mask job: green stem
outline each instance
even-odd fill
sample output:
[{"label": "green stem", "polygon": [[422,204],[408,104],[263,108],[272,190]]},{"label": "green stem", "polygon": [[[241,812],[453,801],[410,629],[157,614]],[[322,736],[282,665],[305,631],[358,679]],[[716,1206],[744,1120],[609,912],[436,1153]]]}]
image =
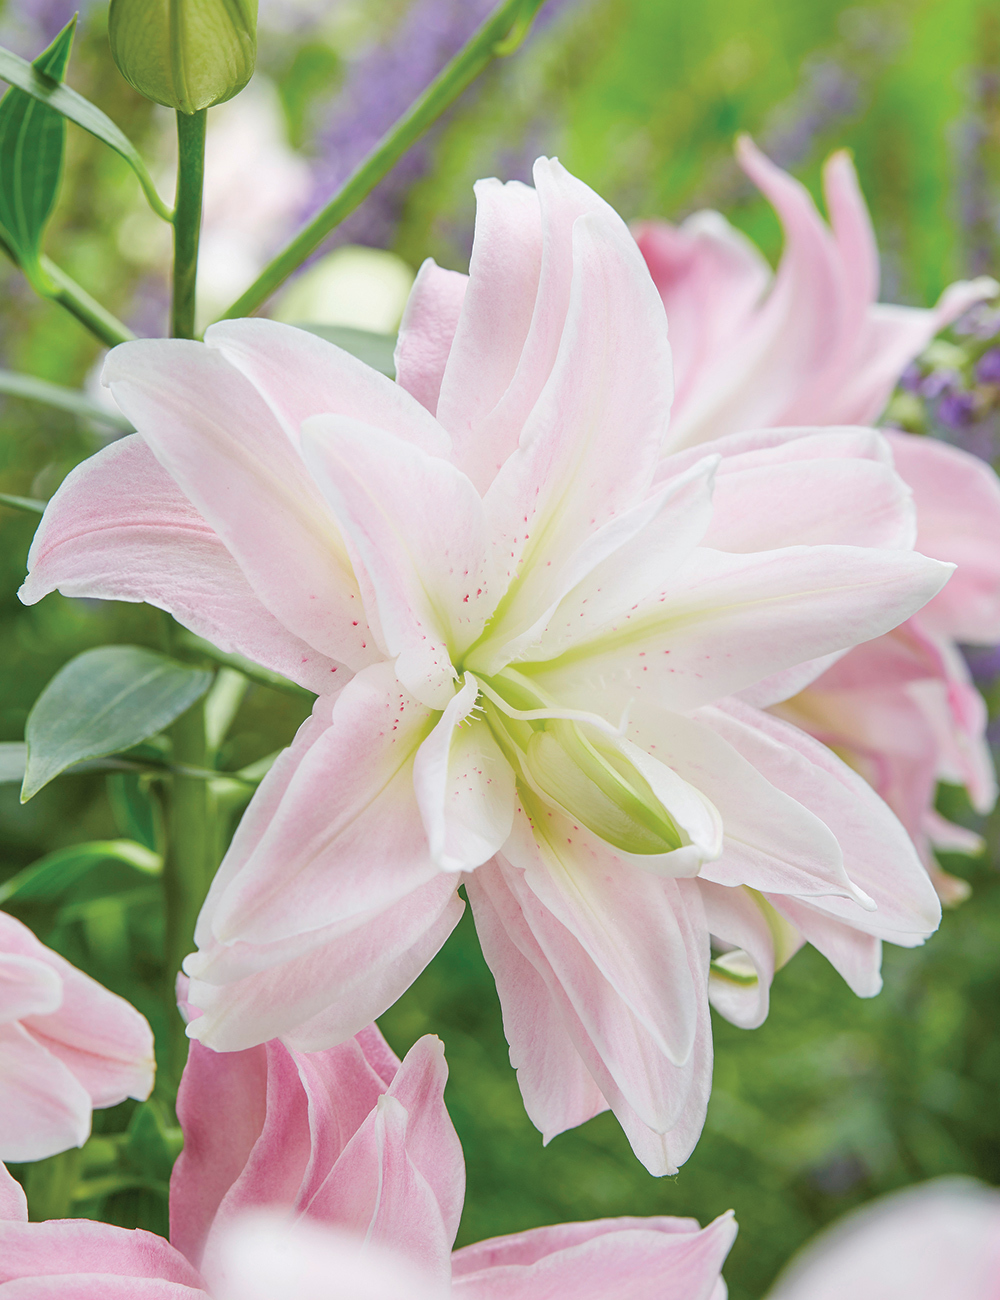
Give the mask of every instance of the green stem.
[{"label": "green stem", "polygon": [[43,255],[40,261],[42,269],[55,284],[56,288],[45,295],[50,300],[58,303],[66,309],[106,346],[112,347],[135,338],[134,333],[92,297],[68,275]]},{"label": "green stem", "polygon": [[527,34],[531,21],[545,0],[504,0],[467,43],[351,174],[337,194],[268,265],[258,278],[220,318],[227,319],[248,315],[258,309],[313,252],[336,226],[349,216],[411,146],[439,118],[494,58],[512,53]]},{"label": "green stem", "polygon": [[[174,983],[183,958],[193,951],[195,923],[217,866],[214,798],[209,783],[199,776],[180,775],[175,770],[168,795],[167,844],[163,875],[166,910],[166,995],[168,1007],[174,1007]],[[207,765],[207,745],[203,702],[197,702],[170,727],[174,761],[185,768],[204,769]],[[176,1013],[170,1017],[171,1031],[170,1057],[172,1074],[178,1079],[187,1057],[187,1042],[182,1021]]]},{"label": "green stem", "polygon": [[199,238],[201,228],[205,141],[207,109],[191,114],[177,111],[178,155],[178,177],[176,207],[173,219],[174,231],[174,259],[171,334],[178,338],[193,338],[195,334],[195,299]]}]

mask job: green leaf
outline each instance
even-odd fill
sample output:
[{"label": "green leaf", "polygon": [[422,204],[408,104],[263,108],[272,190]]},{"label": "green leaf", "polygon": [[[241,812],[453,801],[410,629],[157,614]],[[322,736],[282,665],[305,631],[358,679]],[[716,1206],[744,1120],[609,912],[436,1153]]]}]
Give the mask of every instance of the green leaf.
[{"label": "green leaf", "polygon": [[162,842],[162,817],[159,802],[150,790],[148,779],[136,773],[124,772],[109,775],[105,781],[109,802],[120,832],[127,837],[137,841],[155,853]]},{"label": "green leaf", "polygon": [[105,143],[124,159],[136,175],[153,210],[166,221],[172,220],[170,210],[159,197],[147,168],[135,147],[115,123],[94,105],[70,88],[46,75],[11,51],[0,46],[0,78],[49,107]]},{"label": "green leaf", "polygon": [[65,665],[46,687],[31,710],[25,727],[28,757],[21,797],[23,803],[73,763],[115,754],[132,747],[168,726],[208,690],[213,673],[190,667],[147,649],[131,646],[106,646],[86,651]]},{"label": "green leaf", "polygon": [[316,323],[296,323],[297,327],[335,344],[375,369],[391,378],[395,378],[394,351],[397,337],[350,327]]},{"label": "green leaf", "polygon": [[[81,391],[16,372],[0,370],[0,392],[28,400],[46,404],[94,421],[124,433],[133,432],[133,426],[125,417],[98,404]],[[6,100],[0,101],[0,114]]]},{"label": "green leaf", "polygon": [[146,875],[157,875],[162,869],[162,857],[141,844],[125,839],[110,841],[96,841],[71,846],[51,853],[24,869],[0,886],[0,905],[13,899],[19,902],[52,902],[97,865],[107,861],[126,863]]},{"label": "green leaf", "polygon": [[169,1125],[162,1107],[153,1099],[137,1107],[129,1124],[127,1141],[122,1150],[122,1156],[126,1164],[139,1173],[160,1181],[166,1185],[169,1181],[174,1163],[183,1145],[182,1133],[178,1127]]},{"label": "green leaf", "polygon": [[[0,102],[0,220],[5,242],[33,281],[42,279],[39,260],[42,233],[55,204],[62,175],[66,129],[64,116],[15,87],[11,87]],[[72,44],[76,21],[75,15],[53,42],[33,63],[34,70],[59,83],[64,76]]]},{"label": "green leaf", "polygon": [[0,783],[19,783],[23,780],[27,759],[27,746],[22,742],[6,742],[0,744]]}]

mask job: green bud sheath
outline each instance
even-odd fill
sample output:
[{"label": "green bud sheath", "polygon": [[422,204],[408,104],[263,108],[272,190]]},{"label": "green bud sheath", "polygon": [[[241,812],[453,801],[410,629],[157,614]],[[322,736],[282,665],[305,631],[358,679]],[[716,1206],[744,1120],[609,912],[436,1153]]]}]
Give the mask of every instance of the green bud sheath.
[{"label": "green bud sheath", "polygon": [[109,35],[113,58],[125,78],[145,97],[189,115],[227,100],[242,90],[252,76],[256,55],[256,22],[257,0],[110,0]]}]

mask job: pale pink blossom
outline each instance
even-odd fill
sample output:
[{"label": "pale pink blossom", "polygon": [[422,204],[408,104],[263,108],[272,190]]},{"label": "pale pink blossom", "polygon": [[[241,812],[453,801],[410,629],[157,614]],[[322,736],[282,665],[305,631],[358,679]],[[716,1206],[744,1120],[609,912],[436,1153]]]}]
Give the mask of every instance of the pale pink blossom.
[{"label": "pale pink blossom", "polygon": [[701,1230],[694,1220],[667,1217],[613,1219],[541,1228],[451,1251],[464,1200],[465,1160],[442,1098],[447,1073],[440,1041],[428,1035],[417,1042],[400,1064],[373,1025],[342,1046],[313,1054],[291,1052],[278,1042],[222,1055],[193,1042],[178,1098],[178,1113],[186,1142],[171,1179],[171,1240],[81,1219],[28,1224],[21,1191],[4,1169],[0,1180],[0,1285],[19,1295],[66,1300],[181,1300],[200,1296],[223,1300],[418,1300],[603,1300],[612,1294],[625,1300],[724,1300],[720,1269],[737,1231],[730,1213]]},{"label": "pale pink blossom", "polygon": [[[657,220],[640,224],[634,231],[660,293],[670,321],[676,390],[669,446],[693,446],[750,423],[758,426],[870,424],[880,415],[903,370],[937,332],[975,302],[998,291],[990,278],[953,284],[930,311],[878,303],[879,259],[870,220],[849,155],[835,152],[823,171],[829,227],[804,187],[769,161],[746,137],[736,147],[740,164],[773,205],[785,229],[785,248],[775,276],[757,249],[717,213],[700,212],[678,227]],[[986,738],[986,711],[956,644],[994,644],[1000,640],[1000,483],[992,469],[973,456],[925,437],[889,432],[897,469],[913,491],[918,515],[917,551],[959,565],[955,578],[920,614],[884,638],[857,648],[778,712],[838,751],[873,784],[907,828],[945,901],[961,899],[967,887],[938,869],[930,845],[975,852],[979,838],[942,821],[933,810],[938,779],[966,785],[977,811],[988,812],[996,799],[996,782]]]},{"label": "pale pink blossom", "polygon": [[740,429],[777,426],[868,425],[880,416],[904,368],[938,332],[969,307],[999,291],[995,281],[987,277],[951,285],[933,310],[878,303],[879,259],[869,216],[848,152],[835,152],[824,166],[823,181],[830,226],[824,222],[806,188],[767,159],[746,136],[737,143],[738,163],[776,209],[785,233],[785,249],[775,275],[758,249],[716,212],[698,212],[678,227],[662,221],[639,222],[633,230],[664,304],[670,322],[676,392],[669,443],[671,449],[696,445]]},{"label": "pale pink blossom", "polygon": [[968,1179],[945,1178],[906,1189],[860,1208],[825,1231],[796,1256],[769,1293],[767,1300],[997,1300],[1000,1295],[1000,1192]]},{"label": "pale pink blossom", "polygon": [[151,1091],[155,1067],[152,1034],[144,1017],[123,999],[110,992],[38,941],[28,928],[9,915],[0,912],[0,1159],[12,1161],[34,1161],[83,1144],[90,1133],[92,1109],[113,1106],[128,1097],[144,1100]]},{"label": "pale pink blossom", "polygon": [[[399,336],[396,385],[313,336],[259,319],[212,326],[204,343],[143,340],[112,352],[106,375],[118,403],[140,431],[79,466],[52,501],[32,548],[24,600],[50,592],[152,601],[225,648],[238,650],[320,692],[313,714],[257,792],[212,886],[188,961],[192,1002],[204,1012],[189,1031],[218,1050],[239,1050],[278,1036],[300,1051],[343,1043],[394,1001],[439,948],[463,909],[455,887],[464,880],[503,1005],[506,1029],[529,1114],[547,1138],[611,1105],[647,1167],[662,1174],[687,1157],[702,1127],[712,1071],[707,995],[710,934],[759,962],[751,1019],[765,1015],[771,936],[815,942],[860,991],[872,992],[881,939],[918,945],[939,922],[938,902],[902,828],[864,782],[815,741],[733,696],[753,687],[758,705],[785,698],[814,678],[830,656],[893,628],[939,591],[949,568],[913,553],[914,511],[882,437],[864,429],[739,434],[663,459],[671,394],[665,312],[635,244],[616,213],[553,161],[536,165],[536,187],[482,182],[470,278],[424,265]],[[744,1002],[748,977],[734,958],[718,978]]]}]

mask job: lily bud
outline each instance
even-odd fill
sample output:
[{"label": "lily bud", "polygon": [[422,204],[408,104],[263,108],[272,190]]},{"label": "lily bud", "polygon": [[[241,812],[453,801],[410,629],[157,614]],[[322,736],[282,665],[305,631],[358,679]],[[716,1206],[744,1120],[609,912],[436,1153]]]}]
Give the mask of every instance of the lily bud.
[{"label": "lily bud", "polygon": [[255,67],[257,0],[110,0],[109,33],[112,55],[123,76],[146,98],[190,115],[234,97],[248,82]]}]

